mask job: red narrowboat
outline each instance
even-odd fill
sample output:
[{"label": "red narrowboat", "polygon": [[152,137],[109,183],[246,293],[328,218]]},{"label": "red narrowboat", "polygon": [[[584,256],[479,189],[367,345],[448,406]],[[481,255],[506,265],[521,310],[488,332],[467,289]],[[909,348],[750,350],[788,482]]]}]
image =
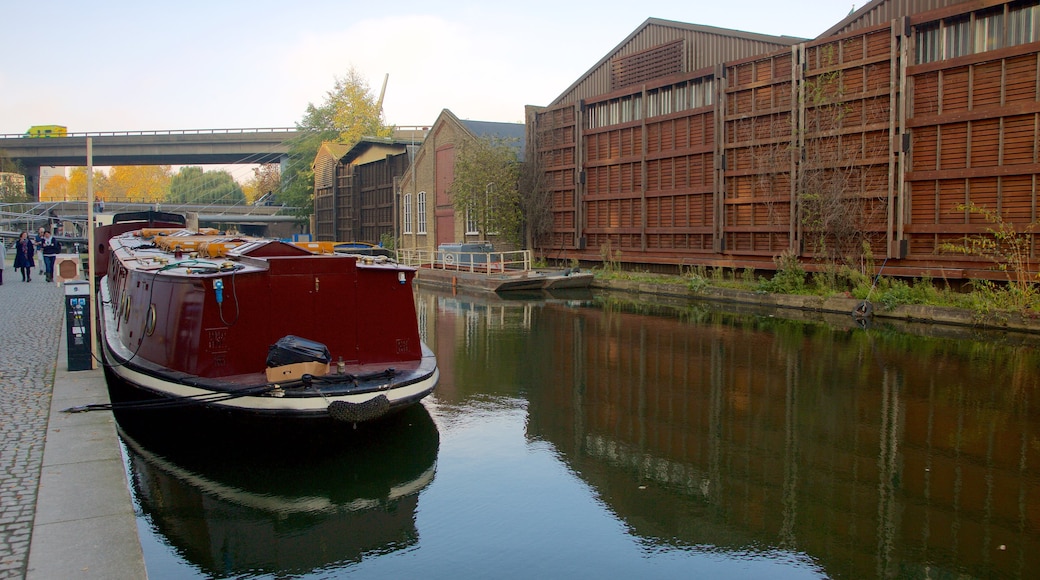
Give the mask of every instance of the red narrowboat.
[{"label": "red narrowboat", "polygon": [[354,423],[371,420],[420,401],[434,389],[440,376],[434,354],[420,339],[412,288],[415,271],[383,256],[361,256],[335,252],[331,247],[209,232],[192,232],[171,221],[153,221],[143,224],[165,226],[130,229],[124,223],[109,231],[99,227],[96,254],[104,254],[106,268],[98,284],[99,335],[104,363],[109,371],[134,389],[169,405],[199,405],[250,415],[315,419],[330,418]]}]

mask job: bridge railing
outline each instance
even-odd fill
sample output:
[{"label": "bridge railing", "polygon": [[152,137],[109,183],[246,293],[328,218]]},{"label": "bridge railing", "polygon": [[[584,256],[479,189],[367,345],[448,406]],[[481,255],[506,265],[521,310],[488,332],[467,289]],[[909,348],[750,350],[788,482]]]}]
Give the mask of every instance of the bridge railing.
[{"label": "bridge railing", "polygon": [[532,259],[530,250],[498,251],[480,252],[440,249],[435,251],[422,249],[397,249],[398,261],[405,265],[416,267],[484,273],[488,274],[513,270],[527,270],[531,268]]},{"label": "bridge railing", "polygon": [[[269,128],[239,128],[217,129],[186,129],[164,130],[120,131],[76,132],[68,132],[64,137],[97,137],[120,136],[146,136],[171,135],[231,134],[272,133],[283,133],[299,132],[296,127],[271,127]],[[16,134],[0,134],[0,138],[31,138],[28,133],[18,133]],[[46,139],[59,139],[62,137],[38,137]]]}]

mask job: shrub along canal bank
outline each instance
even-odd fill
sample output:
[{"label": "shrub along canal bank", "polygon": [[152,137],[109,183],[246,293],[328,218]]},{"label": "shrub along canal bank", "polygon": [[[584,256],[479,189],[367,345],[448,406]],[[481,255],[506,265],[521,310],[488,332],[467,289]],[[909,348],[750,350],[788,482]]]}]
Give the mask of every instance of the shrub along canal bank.
[{"label": "shrub along canal bank", "polygon": [[[913,304],[904,304],[889,308],[872,302],[870,316],[858,322],[853,314],[863,301],[858,299],[839,295],[825,297],[816,295],[782,294],[707,286],[693,291],[677,277],[676,283],[618,279],[597,276],[592,285],[596,289],[663,297],[775,308],[786,317],[802,320],[806,319],[805,313],[831,315],[844,315],[849,323],[881,321],[891,323],[899,330],[916,334],[940,335],[963,338],[978,338],[977,331],[1007,331],[1040,335],[1040,318],[1013,312],[993,311],[983,313],[961,308]],[[946,331],[924,330],[929,324],[949,327]],[[827,321],[844,320],[828,316]]]}]

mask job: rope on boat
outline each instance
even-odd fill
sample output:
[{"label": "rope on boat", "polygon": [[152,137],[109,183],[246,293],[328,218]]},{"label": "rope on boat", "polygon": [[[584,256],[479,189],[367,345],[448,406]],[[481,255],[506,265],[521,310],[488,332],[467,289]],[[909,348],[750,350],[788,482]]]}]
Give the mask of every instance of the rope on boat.
[{"label": "rope on boat", "polygon": [[[94,411],[136,410],[147,409],[167,409],[224,402],[243,397],[267,394],[283,387],[275,383],[231,392],[213,392],[177,397],[166,397],[161,399],[142,401],[128,401],[112,403],[97,403],[63,409],[63,413],[76,413]],[[327,384],[342,383],[348,381],[356,384],[360,381],[394,377],[398,372],[393,368],[388,368],[382,371],[359,375],[333,375],[326,377],[306,374],[301,377],[302,388],[310,388],[314,383]],[[377,399],[361,404],[345,403],[338,405],[336,401],[329,405],[330,415],[334,406],[339,410],[339,415],[347,416],[377,417],[386,412],[381,403],[371,403]],[[363,404],[363,408],[356,407]]]},{"label": "rope on boat", "polygon": [[67,408],[61,411],[65,413],[76,413],[94,411],[105,411],[151,409],[166,409],[223,402],[238,398],[265,394],[279,388],[278,385],[270,384],[229,393],[222,392],[208,393],[178,397],[171,397],[154,400],[140,401],[129,401],[110,403],[99,403]]}]

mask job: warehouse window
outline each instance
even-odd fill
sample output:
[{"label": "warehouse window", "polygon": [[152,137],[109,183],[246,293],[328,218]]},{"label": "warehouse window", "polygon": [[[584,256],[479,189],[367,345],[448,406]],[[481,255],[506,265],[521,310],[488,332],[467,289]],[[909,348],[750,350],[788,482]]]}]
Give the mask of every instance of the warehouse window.
[{"label": "warehouse window", "polygon": [[422,191],[417,194],[417,220],[416,229],[418,234],[427,234],[426,224],[427,220],[426,199],[426,191]]},{"label": "warehouse window", "polygon": [[966,55],[971,53],[970,46],[971,48],[971,30],[967,16],[953,20],[944,23],[944,47],[943,58],[948,59]]},{"label": "warehouse window", "polygon": [[705,78],[693,82],[691,91],[692,95],[692,106],[695,108],[713,105],[714,83],[714,78]]},{"label": "warehouse window", "polygon": [[945,20],[917,27],[915,34],[915,63],[922,64],[972,54],[978,54],[1006,47],[1040,40],[1040,0],[1030,0],[1002,6],[987,11]]},{"label": "warehouse window", "polygon": [[1040,29],[1040,11],[1036,1],[1016,4],[1009,7],[1007,27],[1007,46],[1012,46],[1040,40],[1038,33]]},{"label": "warehouse window", "polygon": [[1001,8],[977,15],[975,19],[974,42],[974,52],[979,53],[1002,48],[1004,44],[1004,19],[1003,6]]},{"label": "warehouse window", "polygon": [[411,198],[411,194],[409,193],[402,196],[402,232],[408,234],[412,233],[412,217]]},{"label": "warehouse window", "polygon": [[641,107],[642,103],[641,95],[632,95],[598,103],[589,104],[584,110],[584,120],[585,128],[593,129],[600,128],[641,119],[642,115]]},{"label": "warehouse window", "polygon": [[466,235],[476,235],[480,234],[479,224],[477,217],[477,211],[472,207],[467,207],[465,214],[465,221]]},{"label": "warehouse window", "polygon": [[920,64],[937,61],[941,59],[941,30],[939,24],[935,23],[924,27],[919,27],[916,32],[915,41],[916,64]]}]

